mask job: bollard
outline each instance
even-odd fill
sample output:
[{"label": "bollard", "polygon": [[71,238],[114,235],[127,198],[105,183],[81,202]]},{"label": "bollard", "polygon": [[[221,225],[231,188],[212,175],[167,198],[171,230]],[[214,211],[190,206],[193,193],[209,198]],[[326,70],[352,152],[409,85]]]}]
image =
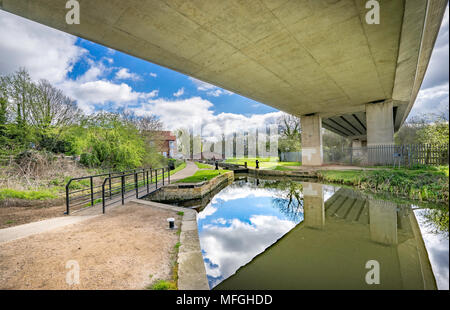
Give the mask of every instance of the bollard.
[{"label": "bollard", "polygon": [[247,170],[247,162],[244,162],[244,166]]},{"label": "bollard", "polygon": [[218,163],[216,160],[215,165],[215,170],[219,170]]},{"label": "bollard", "polygon": [[256,169],[259,169],[259,160],[256,160]]},{"label": "bollard", "polygon": [[173,218],[168,218],[167,220],[169,223],[169,229],[174,229],[175,227],[174,223],[175,219]]}]

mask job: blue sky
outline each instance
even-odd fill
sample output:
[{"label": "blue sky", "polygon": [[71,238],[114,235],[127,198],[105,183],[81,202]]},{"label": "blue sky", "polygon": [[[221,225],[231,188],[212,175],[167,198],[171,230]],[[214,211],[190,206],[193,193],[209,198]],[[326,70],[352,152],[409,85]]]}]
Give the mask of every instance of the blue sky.
[{"label": "blue sky", "polygon": [[[161,119],[165,128],[171,130],[183,127],[189,127],[196,123],[206,124],[204,134],[222,131],[224,124],[233,131],[250,127],[257,127],[275,122],[283,113],[273,108],[171,70],[45,26],[0,10],[0,74],[9,74],[25,66],[34,80],[46,79],[77,101],[79,107],[88,114],[102,110],[113,111],[119,109],[127,109],[139,115],[155,115]],[[448,76],[449,41],[448,6],[423,84],[409,117],[426,113],[448,110],[449,95]]]},{"label": "blue sky", "polygon": [[[214,86],[215,93],[208,90],[203,91],[198,89],[200,81],[193,81],[188,76],[152,63],[123,53],[83,39],[78,38],[76,45],[88,50],[90,59],[98,62],[106,58],[114,60],[109,67],[127,68],[129,72],[135,74],[135,78],[126,79],[128,85],[138,92],[148,92],[157,88],[159,97],[168,98],[175,97],[174,94],[183,89],[182,94],[177,96],[179,99],[197,96],[203,96],[213,103],[213,109],[216,114],[223,112],[228,113],[237,113],[246,115],[257,114],[262,114],[279,111],[278,110],[250,99],[233,93],[223,92],[223,89]],[[89,68],[89,63],[83,60],[76,63],[73,69],[69,74],[70,79],[75,79],[85,73]],[[118,70],[113,70],[104,78],[113,80]]]}]

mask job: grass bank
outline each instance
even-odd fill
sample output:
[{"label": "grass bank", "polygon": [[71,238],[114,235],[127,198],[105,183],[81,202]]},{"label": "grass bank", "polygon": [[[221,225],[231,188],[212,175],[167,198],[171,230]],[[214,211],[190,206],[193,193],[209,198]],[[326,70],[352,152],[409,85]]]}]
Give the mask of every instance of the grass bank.
[{"label": "grass bank", "polygon": [[196,166],[200,169],[215,169],[215,167],[211,165],[198,162],[195,162]]},{"label": "grass bank", "polygon": [[217,176],[225,173],[230,171],[228,170],[198,170],[195,174],[191,176],[177,181],[176,183],[198,183],[204,181],[206,181],[212,179]]},{"label": "grass bank", "polygon": [[367,190],[376,193],[380,193],[384,192],[406,198],[429,202],[449,204],[449,166],[441,166],[439,167],[419,167],[411,169],[399,168],[384,168],[373,170],[348,170],[344,171],[324,170],[318,172],[319,179],[324,182],[335,183],[353,186],[363,190]]},{"label": "grass bank", "polygon": [[276,170],[286,171],[289,170],[295,170],[295,168],[288,168],[291,167],[301,166],[301,162],[282,162],[278,161],[278,158],[233,158],[231,159],[226,159],[225,162],[233,164],[244,165],[247,161],[247,166],[254,168],[256,167],[256,160],[260,161],[259,162],[259,166],[261,169]]},{"label": "grass bank", "polygon": [[36,200],[41,200],[52,199],[57,198],[57,193],[54,192],[56,191],[46,190],[37,191],[29,190],[18,190],[6,188],[2,189],[0,189],[0,200],[7,199],[13,199]]}]

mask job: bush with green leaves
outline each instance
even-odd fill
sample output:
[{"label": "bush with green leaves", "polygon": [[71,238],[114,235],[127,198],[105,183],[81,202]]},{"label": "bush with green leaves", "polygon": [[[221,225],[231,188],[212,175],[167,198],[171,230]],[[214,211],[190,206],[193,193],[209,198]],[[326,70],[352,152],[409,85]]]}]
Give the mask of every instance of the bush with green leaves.
[{"label": "bush with green leaves", "polygon": [[67,132],[65,136],[72,146],[75,153],[81,154],[80,158],[80,162],[90,167],[101,167],[122,170],[142,166],[145,150],[144,140],[137,129],[133,125],[122,120],[118,114],[110,113],[101,113],[84,120],[80,126],[74,126]]}]

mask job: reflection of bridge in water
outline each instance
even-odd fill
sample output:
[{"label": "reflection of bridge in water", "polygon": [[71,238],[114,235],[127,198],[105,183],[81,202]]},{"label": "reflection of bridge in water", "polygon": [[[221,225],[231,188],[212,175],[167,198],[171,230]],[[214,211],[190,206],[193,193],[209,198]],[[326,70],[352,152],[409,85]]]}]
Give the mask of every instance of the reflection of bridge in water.
[{"label": "reflection of bridge in water", "polygon": [[[218,285],[216,289],[436,289],[436,283],[418,224],[410,205],[399,205],[392,202],[372,199],[363,194],[347,189],[341,188],[325,202],[323,185],[314,183],[303,183],[303,197],[304,221],[298,225],[281,239],[240,269],[236,273]],[[380,284],[367,285],[365,278],[367,273],[366,264],[369,260],[377,260],[380,266]]]}]

